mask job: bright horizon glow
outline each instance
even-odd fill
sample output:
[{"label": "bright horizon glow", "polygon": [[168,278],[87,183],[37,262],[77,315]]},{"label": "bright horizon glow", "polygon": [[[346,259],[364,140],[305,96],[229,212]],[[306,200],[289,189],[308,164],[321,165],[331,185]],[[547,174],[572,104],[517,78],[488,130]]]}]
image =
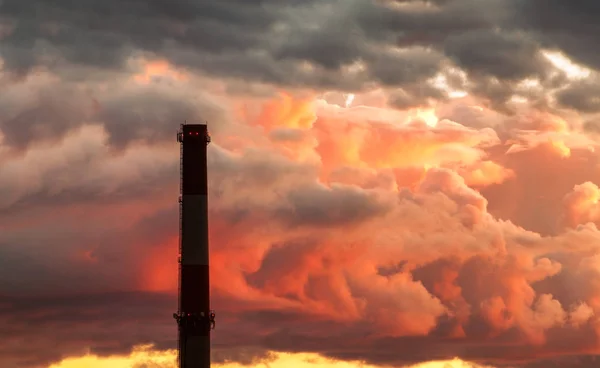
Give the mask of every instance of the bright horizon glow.
[{"label": "bright horizon glow", "polygon": [[[128,368],[149,363],[161,368],[176,368],[176,350],[154,351],[151,345],[142,345],[135,348],[129,356],[114,356],[101,358],[95,355],[90,354],[80,357],[68,358],[58,363],[53,364],[48,368]],[[244,365],[237,363],[213,364],[216,368],[313,368],[317,367],[332,368],[375,368],[379,366],[371,365],[360,362],[345,362],[326,358],[317,354],[301,353],[273,353],[273,359],[250,365]],[[404,367],[408,368],[494,368],[490,366],[483,366],[465,362],[456,358],[452,360],[428,362]]]}]

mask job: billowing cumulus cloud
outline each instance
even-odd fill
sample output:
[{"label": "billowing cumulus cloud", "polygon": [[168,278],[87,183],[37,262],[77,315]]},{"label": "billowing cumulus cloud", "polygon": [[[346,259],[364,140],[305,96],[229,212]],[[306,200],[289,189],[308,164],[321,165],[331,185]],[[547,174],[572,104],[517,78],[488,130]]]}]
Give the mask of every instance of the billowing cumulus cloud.
[{"label": "billowing cumulus cloud", "polygon": [[179,174],[179,147],[174,138],[179,123],[208,121],[213,140],[208,151],[212,290],[217,317],[213,360],[223,364],[277,363],[284,353],[317,354],[329,363],[402,366],[460,358],[464,367],[594,367],[600,335],[600,227],[596,68],[594,26],[586,20],[600,10],[591,3],[488,1],[190,1],[152,2],[5,0],[0,3],[0,362],[3,367],[40,367],[71,362],[79,356],[138,356],[142,345],[167,353],[176,346],[176,324],[170,317],[176,308]]}]

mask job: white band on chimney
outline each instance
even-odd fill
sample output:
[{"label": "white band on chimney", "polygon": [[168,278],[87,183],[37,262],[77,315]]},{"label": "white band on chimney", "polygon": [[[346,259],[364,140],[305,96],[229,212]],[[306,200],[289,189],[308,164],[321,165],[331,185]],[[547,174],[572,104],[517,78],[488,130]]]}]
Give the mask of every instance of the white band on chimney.
[{"label": "white band on chimney", "polygon": [[208,214],[207,195],[183,195],[182,200],[182,246],[181,265],[209,265],[208,239],[208,225],[207,218]]}]

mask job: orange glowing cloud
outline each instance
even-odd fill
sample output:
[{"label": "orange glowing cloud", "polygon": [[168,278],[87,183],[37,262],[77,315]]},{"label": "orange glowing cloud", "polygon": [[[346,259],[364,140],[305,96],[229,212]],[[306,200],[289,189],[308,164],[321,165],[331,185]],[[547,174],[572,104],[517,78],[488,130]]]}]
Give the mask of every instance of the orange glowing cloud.
[{"label": "orange glowing cloud", "polygon": [[479,161],[470,166],[464,168],[460,168],[458,171],[465,179],[468,186],[480,187],[495,184],[499,184],[515,176],[514,171],[506,168],[492,161],[487,160],[485,161]]},{"label": "orange glowing cloud", "polygon": [[[582,297],[571,301],[553,280],[578,274],[575,265],[553,255],[565,252],[576,259],[584,260],[589,249],[582,245],[579,232],[564,232],[553,238],[531,232],[508,221],[497,219],[489,208],[490,202],[478,189],[499,190],[503,184],[510,188],[523,183],[522,168],[503,166],[515,155],[527,155],[549,169],[556,157],[569,161],[578,153],[577,141],[568,139],[565,128],[540,131],[539,135],[559,132],[565,136],[564,145],[543,143],[524,146],[521,152],[508,152],[492,128],[472,128],[445,119],[429,125],[385,110],[371,109],[367,118],[363,107],[349,108],[327,106],[322,101],[315,106],[288,98],[271,101],[264,105],[263,124],[248,123],[268,128],[265,135],[281,129],[291,129],[257,151],[247,150],[230,156],[216,146],[213,152],[221,166],[215,166],[213,188],[221,194],[213,199],[213,230],[214,290],[226,310],[265,311],[302,315],[306,322],[326,321],[346,324],[358,329],[366,322],[370,339],[441,335],[470,344],[479,339],[493,345],[510,338],[526,346],[537,347],[539,356],[548,355],[561,340],[559,331],[588,330],[594,323],[598,299],[591,280],[579,285]],[[570,223],[582,222],[581,213],[590,213],[587,204],[593,196],[589,194],[565,200],[564,204],[572,213]],[[236,182],[244,185],[228,185],[227,176],[220,177],[223,167],[235,168]],[[520,347],[497,347],[509,357],[521,356]],[[300,159],[296,150],[312,151],[320,160]],[[600,235],[590,228],[586,236],[594,239]],[[538,136],[530,132],[526,139],[537,143]],[[279,145],[287,140],[297,144]],[[569,243],[568,252],[561,247]]]},{"label": "orange glowing cloud", "polygon": [[596,184],[590,182],[586,182],[575,186],[572,192],[567,194],[564,199],[565,207],[565,219],[566,225],[573,227],[590,222],[596,223],[600,218],[600,207],[599,203],[600,199],[600,190]]},{"label": "orange glowing cloud", "polygon": [[[508,128],[482,124],[490,111],[477,108],[480,120],[442,118],[441,109],[398,110],[360,105],[361,95],[348,107],[304,96],[281,94],[244,111],[242,98],[226,100],[239,114],[240,122],[216,121],[209,153],[209,211],[212,294],[218,320],[215,335],[215,355],[250,347],[266,351],[315,352],[322,355],[273,353],[272,366],[340,366],[361,366],[357,361],[383,362],[403,366],[434,359],[417,367],[469,366],[462,360],[446,361],[457,356],[468,361],[516,364],[559,354],[598,353],[600,292],[598,209],[600,170],[590,168],[595,161],[592,140],[562,120],[545,114],[534,115]],[[176,304],[177,248],[177,147],[139,140],[117,152],[107,148],[107,130],[100,125],[85,128],[43,149],[35,146],[3,167],[5,172],[25,174],[1,177],[0,186],[15,195],[2,198],[1,206],[11,210],[34,195],[82,191],[116,196],[112,203],[69,204],[54,212],[41,209],[29,216],[15,214],[0,225],[0,243],[27,236],[29,218],[68,245],[66,264],[101,271],[139,292],[169,296],[159,314],[168,316],[167,306]],[[56,364],[56,368],[86,365],[119,367],[140,363],[150,352],[127,356],[71,358]],[[73,220],[82,230],[72,246],[49,219],[50,212]],[[148,81],[155,75],[170,75],[171,65],[151,62],[136,82]],[[93,152],[83,166],[88,176],[77,175],[67,170],[83,152]],[[168,331],[161,321],[155,335],[172,344],[175,337],[164,338]],[[146,197],[133,198],[127,187],[147,189]],[[89,235],[88,227],[95,223],[102,229]],[[162,355],[173,360],[173,350]]]},{"label": "orange glowing cloud", "polygon": [[311,128],[316,118],[314,108],[314,99],[312,96],[297,98],[287,93],[280,93],[279,97],[265,103],[262,107],[261,111],[254,121],[255,125],[264,127],[267,131],[277,128],[308,129]]},{"label": "orange glowing cloud", "polygon": [[164,244],[159,244],[147,254],[140,254],[140,257],[144,258],[144,264],[142,268],[143,272],[140,276],[141,281],[140,290],[155,292],[170,292],[175,293],[177,290],[177,278],[178,266],[176,262],[165,262],[165,260],[170,260],[177,259],[178,245],[179,242],[178,237],[173,237]]}]

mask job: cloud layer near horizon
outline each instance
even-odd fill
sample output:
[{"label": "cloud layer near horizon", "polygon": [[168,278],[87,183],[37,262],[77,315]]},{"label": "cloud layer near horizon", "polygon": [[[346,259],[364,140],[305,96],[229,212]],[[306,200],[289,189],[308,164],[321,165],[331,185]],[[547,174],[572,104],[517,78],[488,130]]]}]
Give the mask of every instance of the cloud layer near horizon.
[{"label": "cloud layer near horizon", "polygon": [[[545,2],[543,12],[537,2],[485,1],[485,6],[467,0],[419,2],[330,1],[193,2],[173,1],[165,8],[158,2],[32,1],[27,8],[18,1],[0,0],[0,337],[0,362],[5,366],[39,366],[90,351],[99,354],[125,353],[138,344],[153,343],[159,350],[175,347],[175,324],[169,317],[176,307],[178,155],[174,134],[180,121],[207,121],[214,140],[209,149],[211,255],[214,304],[220,318],[214,335],[215,361],[253,362],[268,357],[270,351],[311,352],[337,359],[398,366],[455,357],[484,364],[532,367],[591,367],[598,349],[600,298],[600,231],[597,103],[595,41],[583,25],[597,5]],[[560,18],[561,33],[547,31]],[[38,22],[34,14],[46,14],[47,22]]]}]

